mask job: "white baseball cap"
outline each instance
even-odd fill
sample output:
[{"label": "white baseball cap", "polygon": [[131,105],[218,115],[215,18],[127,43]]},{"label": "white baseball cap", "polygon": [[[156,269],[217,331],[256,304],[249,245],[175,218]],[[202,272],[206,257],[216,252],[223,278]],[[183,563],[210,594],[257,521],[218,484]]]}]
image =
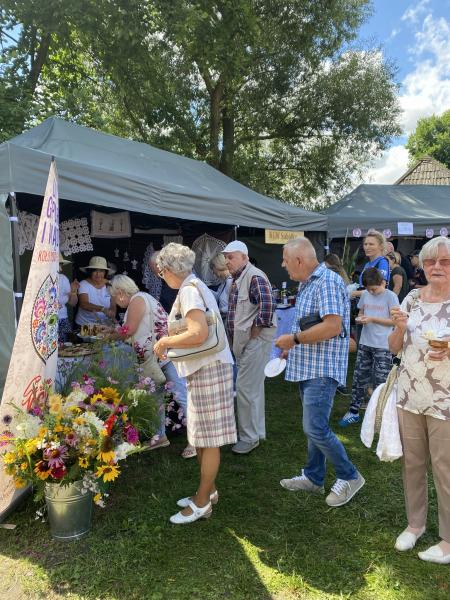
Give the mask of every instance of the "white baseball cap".
[{"label": "white baseball cap", "polygon": [[248,249],[246,244],[240,241],[236,240],[231,242],[222,250],[222,253],[240,252],[248,256]]}]

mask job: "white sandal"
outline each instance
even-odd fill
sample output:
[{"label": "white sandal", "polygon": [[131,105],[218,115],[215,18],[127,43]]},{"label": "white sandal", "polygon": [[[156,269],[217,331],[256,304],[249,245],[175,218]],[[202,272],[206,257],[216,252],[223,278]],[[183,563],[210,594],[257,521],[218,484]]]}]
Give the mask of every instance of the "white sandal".
[{"label": "white sandal", "polygon": [[[185,497],[178,500],[177,503],[178,506],[184,508],[188,507],[191,501],[192,501],[192,497]],[[210,501],[212,505],[213,505],[217,504],[219,497],[218,490],[217,490],[211,494],[210,495]]]},{"label": "white sandal", "polygon": [[171,523],[176,524],[185,524],[189,523],[194,522],[200,519],[205,519],[209,518],[212,514],[212,509],[211,502],[209,502],[203,507],[198,507],[195,503],[190,500],[188,505],[193,512],[189,515],[183,515],[181,511],[173,515],[169,519]]}]

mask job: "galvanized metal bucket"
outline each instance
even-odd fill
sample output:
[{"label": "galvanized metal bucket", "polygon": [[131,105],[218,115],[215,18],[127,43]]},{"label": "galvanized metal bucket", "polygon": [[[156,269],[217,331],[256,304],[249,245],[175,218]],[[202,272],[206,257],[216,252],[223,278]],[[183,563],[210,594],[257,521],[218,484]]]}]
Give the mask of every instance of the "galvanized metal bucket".
[{"label": "galvanized metal bucket", "polygon": [[45,497],[48,513],[49,522],[52,535],[55,539],[59,540],[70,541],[78,539],[88,533],[91,527],[92,507],[92,493],[88,491],[85,495],[81,493],[82,487],[82,482],[79,481],[65,485],[53,483],[47,483],[45,487]]}]

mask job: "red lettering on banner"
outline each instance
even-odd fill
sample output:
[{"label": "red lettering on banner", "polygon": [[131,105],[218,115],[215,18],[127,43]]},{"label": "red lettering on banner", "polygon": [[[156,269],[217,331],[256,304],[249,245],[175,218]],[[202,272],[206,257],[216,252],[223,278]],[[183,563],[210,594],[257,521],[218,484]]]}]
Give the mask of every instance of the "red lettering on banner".
[{"label": "red lettering on banner", "polygon": [[42,381],[41,375],[37,375],[29,382],[23,393],[22,406],[25,410],[29,412],[33,407],[40,403],[45,401],[48,395],[47,388]]}]

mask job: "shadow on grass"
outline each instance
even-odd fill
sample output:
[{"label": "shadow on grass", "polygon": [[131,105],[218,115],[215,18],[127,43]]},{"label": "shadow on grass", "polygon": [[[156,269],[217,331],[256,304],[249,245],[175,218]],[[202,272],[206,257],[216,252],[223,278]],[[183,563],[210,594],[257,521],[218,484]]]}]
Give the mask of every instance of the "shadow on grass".
[{"label": "shadow on grass", "polygon": [[[346,445],[352,459],[367,479],[367,484],[351,503],[338,509],[327,508],[323,497],[289,492],[279,487],[279,480],[297,473],[305,457],[306,443],[300,428],[300,408],[295,387],[277,379],[267,385],[268,440],[248,456],[235,456],[225,447],[218,483],[221,497],[211,519],[186,526],[171,526],[167,518],[177,510],[176,499],[195,491],[198,477],[196,461],[183,461],[178,455],[183,447],[183,439],[176,440],[169,448],[133,457],[115,488],[108,508],[95,511],[93,532],[80,542],[66,544],[52,541],[47,526],[34,521],[33,503],[29,501],[8,519],[19,526],[13,531],[0,530],[0,551],[8,560],[10,581],[19,581],[26,599],[141,600],[272,600],[356,598],[362,600],[392,600],[448,599],[450,580],[449,569],[419,562],[415,552],[399,554],[393,550],[394,537],[404,528],[405,520],[399,463],[385,464],[359,442],[359,428],[345,430]],[[429,533],[420,542],[420,550],[437,539],[435,501],[432,495]],[[349,399],[338,400],[335,420],[346,408]],[[326,484],[332,485],[334,474],[329,471]]]}]

